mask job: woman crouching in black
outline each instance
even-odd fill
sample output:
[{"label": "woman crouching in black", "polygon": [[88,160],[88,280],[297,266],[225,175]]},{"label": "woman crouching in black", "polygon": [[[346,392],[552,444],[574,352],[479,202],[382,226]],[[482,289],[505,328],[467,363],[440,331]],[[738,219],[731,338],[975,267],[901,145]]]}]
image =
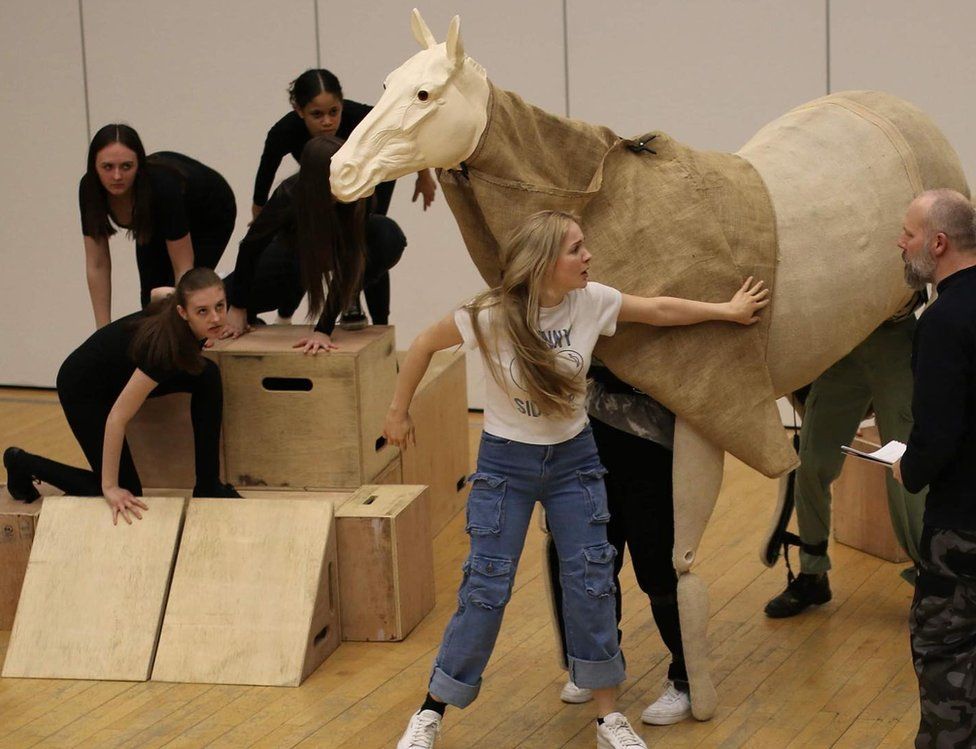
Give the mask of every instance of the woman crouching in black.
[{"label": "woman crouching in black", "polygon": [[195,455],[196,483],[193,496],[235,497],[240,495],[219,480],[219,443],[222,408],[221,382],[218,367],[202,355],[203,340],[218,338],[226,320],[226,301],[222,282],[212,269],[196,268],[184,273],[172,295],[152,303],[144,310],[101,327],[64,361],[57,376],[58,395],[68,422],[92,469],[75,468],[10,446],[2,456],[8,475],[8,489],[14,498],[28,503],[40,496],[32,481],[44,481],[73,496],[104,496],[113,511],[113,524],[120,515],[131,524],[130,513],[138,519],[147,507],[140,498],[142,486],[125,439],[125,427],[147,398],[177,392],[190,392]]}]

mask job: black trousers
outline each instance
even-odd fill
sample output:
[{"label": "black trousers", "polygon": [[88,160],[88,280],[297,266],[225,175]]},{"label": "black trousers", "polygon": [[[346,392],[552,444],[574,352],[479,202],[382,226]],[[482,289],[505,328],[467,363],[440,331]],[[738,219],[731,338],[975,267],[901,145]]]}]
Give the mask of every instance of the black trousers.
[{"label": "black trousers", "polygon": [[[220,192],[211,195],[211,205],[203,217],[190,220],[189,229],[194,252],[194,266],[215,269],[234,231],[236,219],[236,202],[231,188],[224,182]],[[165,239],[158,232],[147,244],[137,244],[136,249],[137,266],[140,280],[140,298],[143,308],[149,303],[151,290],[158,287],[175,285],[175,278]]]},{"label": "black trousers", "polygon": [[[639,587],[648,596],[653,617],[663,640],[672,657],[667,677],[687,690],[687,673],[685,668],[677,603],[677,576],[672,561],[674,528],[672,477],[672,452],[655,443],[616,429],[590,417],[593,433],[601,461],[608,471],[605,477],[610,518],[607,528],[608,539],[617,551],[614,569],[617,626],[622,618],[622,598],[619,579],[624,557],[624,548],[628,549]],[[555,560],[556,575],[551,575],[558,606],[557,611],[561,610],[561,596],[558,591],[558,560]],[[550,569],[553,563],[553,554],[549,553]]]},{"label": "black trousers", "polygon": [[[248,311],[249,315],[277,310],[282,317],[292,317],[305,294],[298,257],[293,247],[279,234],[270,243],[258,259],[249,295],[251,307]],[[367,255],[364,276],[364,290],[368,309],[373,323],[384,325],[389,321],[391,291],[388,271],[399,261],[406,245],[405,235],[395,221],[383,215],[371,214],[366,223],[366,245]],[[224,281],[229,290],[236,281],[232,272]]]},{"label": "black trousers", "polygon": [[[53,485],[70,495],[83,496],[101,496],[102,456],[106,421],[116,397],[95,398],[75,391],[71,383],[76,380],[70,356],[58,373],[58,392],[67,421],[89,464],[90,471],[34,456],[31,472],[37,478]],[[154,397],[176,392],[191,393],[191,418],[194,436],[196,487],[203,489],[213,489],[219,486],[219,445],[222,411],[222,390],[219,368],[208,359],[200,375],[183,373],[162,383],[149,396]],[[127,443],[123,442],[119,467],[119,486],[136,495],[142,495],[142,486]]]}]

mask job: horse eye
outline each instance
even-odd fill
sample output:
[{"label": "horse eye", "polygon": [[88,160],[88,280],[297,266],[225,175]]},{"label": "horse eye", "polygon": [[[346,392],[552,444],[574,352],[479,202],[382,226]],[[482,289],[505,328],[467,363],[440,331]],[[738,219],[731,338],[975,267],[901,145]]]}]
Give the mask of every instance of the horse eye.
[{"label": "horse eye", "polygon": [[429,93],[425,90],[420,90],[417,95],[419,100],[422,101],[427,101],[429,97]]}]

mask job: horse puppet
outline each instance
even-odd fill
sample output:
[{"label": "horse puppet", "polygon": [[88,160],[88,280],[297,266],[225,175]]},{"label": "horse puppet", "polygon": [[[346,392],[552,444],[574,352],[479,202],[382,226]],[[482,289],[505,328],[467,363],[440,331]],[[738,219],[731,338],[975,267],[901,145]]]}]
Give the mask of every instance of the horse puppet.
[{"label": "horse puppet", "polygon": [[492,85],[482,67],[464,53],[457,16],[452,20],[445,42],[440,45],[415,9],[411,28],[422,49],[387,77],[384,95],[332,159],[331,186],[337,199],[349,201],[368,195],[377,184],[427,167],[440,167],[439,180],[472,259],[489,286],[499,282],[498,246],[527,215],[542,209],[564,209],[580,215],[592,253],[590,276],[630,294],[678,296],[724,302],[748,274],[765,280],[774,292],[760,323],[748,328],[711,323],[688,327],[655,329],[622,324],[613,338],[602,339],[595,353],[618,377],[655,398],[676,413],[673,468],[675,532],[673,559],[678,575],[679,614],[695,718],[708,719],[718,702],[709,674],[706,640],[708,605],[706,585],[689,571],[721,486],[725,450],[768,476],[781,476],[798,463],[774,400],[808,383],[859,343],[910,298],[896,246],[901,217],[911,199],[926,188],[947,187],[969,194],[958,156],[931,120],[912,105],[880,92],[844,92],[808,102],[765,126],[736,154],[696,151],[658,132],[627,140],[602,127],[549,114]]}]

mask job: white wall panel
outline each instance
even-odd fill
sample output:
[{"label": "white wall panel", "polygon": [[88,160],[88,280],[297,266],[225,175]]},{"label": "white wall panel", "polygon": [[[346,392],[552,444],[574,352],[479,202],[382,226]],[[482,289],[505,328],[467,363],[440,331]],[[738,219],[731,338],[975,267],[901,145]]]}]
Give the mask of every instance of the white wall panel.
[{"label": "white wall panel", "polygon": [[[498,85],[515,91],[533,103],[560,114],[566,111],[561,0],[526,3],[516,0],[490,2],[436,0],[424,3],[420,9],[438,41],[443,41],[452,15],[460,15],[462,37],[466,52],[486,68],[490,79]],[[392,321],[397,327],[398,346],[404,349],[423,328],[484,287],[467,253],[452,215],[439,192],[433,207],[424,214],[418,204],[411,205],[413,178],[400,178],[389,213],[405,231],[409,245],[401,261],[392,272]],[[410,12],[416,0],[389,0],[355,4],[331,0],[320,0],[321,64],[339,76],[346,97],[371,104],[382,94],[382,83],[386,75],[419,50],[410,30]],[[469,405],[482,407],[481,371],[474,355],[468,357]]]},{"label": "white wall panel", "polygon": [[573,117],[608,126],[624,137],[658,129],[685,143],[700,148],[736,151],[761,126],[799,103],[826,94],[825,7],[823,0],[753,0],[749,2],[661,0],[604,0],[598,3],[581,0],[568,0],[568,25],[570,113]]},{"label": "white wall panel", "polygon": [[0,99],[4,115],[0,120],[0,175],[0,200],[5,208],[0,226],[0,295],[2,314],[0,331],[0,384],[53,386],[60,361],[95,327],[87,295],[77,196],[78,180],[82,172],[87,144],[79,12],[76,0],[60,0],[48,3],[5,2],[0,5]]},{"label": "white wall panel", "polygon": [[969,0],[940,0],[929,4],[909,0],[845,0],[831,2],[831,78],[833,91],[852,89],[879,89],[901,96],[918,106],[938,123],[959,154],[972,189],[976,175],[976,140],[972,136],[973,124],[976,120],[972,47],[976,18],[976,4]]},{"label": "white wall panel", "polygon": [[[83,0],[84,6],[92,131],[107,123],[121,120],[137,128],[148,152],[174,149],[197,159],[221,172],[234,190],[238,207],[237,228],[219,266],[221,272],[233,269],[237,247],[250,218],[253,181],[267,129],[289,109],[286,88],[289,81],[316,62],[314,0],[171,0],[165,3],[134,3],[127,0]],[[113,242],[115,312],[138,307],[138,287],[132,246],[119,236]],[[279,175],[286,176],[297,168],[289,155],[283,163]]]}]

